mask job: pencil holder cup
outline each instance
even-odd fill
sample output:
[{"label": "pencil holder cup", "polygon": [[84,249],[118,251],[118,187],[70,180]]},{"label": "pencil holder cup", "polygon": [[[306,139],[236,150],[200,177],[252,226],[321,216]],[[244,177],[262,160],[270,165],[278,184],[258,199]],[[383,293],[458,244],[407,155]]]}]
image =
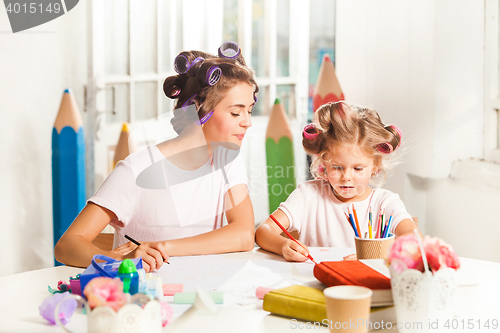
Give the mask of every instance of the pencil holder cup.
[{"label": "pencil holder cup", "polygon": [[394,234],[389,237],[383,238],[376,238],[372,239],[368,238],[363,238],[355,237],[355,243],[357,259],[386,259],[389,250],[394,241]]},{"label": "pencil holder cup", "polygon": [[405,323],[401,329],[398,325],[398,331],[402,333],[425,332],[438,332],[442,330],[446,320],[453,318],[453,302],[457,287],[456,278],[456,271],[451,268],[443,268],[434,273],[428,271],[424,272],[413,269],[407,269],[399,273],[391,266],[389,266],[391,277],[391,285],[394,304],[398,323]]},{"label": "pencil holder cup", "polygon": [[[161,306],[159,302],[155,300],[150,301],[145,304],[144,308],[136,304],[127,304],[120,308],[117,312],[108,306],[98,306],[91,310],[87,302],[83,297],[72,295],[78,302],[80,308],[83,304],[87,318],[87,332],[96,333],[119,333],[123,332],[146,333],[161,333],[162,327]],[[72,333],[60,320],[61,316],[59,311],[60,307],[65,300],[63,300],[55,307],[55,321],[65,332]]]}]

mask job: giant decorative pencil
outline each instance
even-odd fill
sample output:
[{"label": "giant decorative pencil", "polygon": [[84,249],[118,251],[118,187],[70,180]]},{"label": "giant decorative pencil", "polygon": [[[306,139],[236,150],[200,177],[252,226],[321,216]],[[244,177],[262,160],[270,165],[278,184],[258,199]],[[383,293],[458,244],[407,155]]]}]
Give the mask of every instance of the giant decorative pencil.
[{"label": "giant decorative pencil", "polygon": [[52,192],[53,198],[53,237],[55,245],[59,239],[86,204],[85,179],[85,144],[83,124],[76,102],[70,90],[66,89],[64,92],[52,133],[52,182],[53,188]]},{"label": "giant decorative pencil", "polygon": [[131,141],[129,127],[127,122],[124,122],[122,128],[118,142],[116,146],[113,164],[113,169],[118,162],[125,159],[129,155],[135,151],[135,145]]},{"label": "giant decorative pencil", "polygon": [[340,84],[335,73],[335,69],[333,64],[328,54],[325,54],[323,57],[317,81],[315,87],[313,95],[313,111],[315,112],[322,105],[329,102],[336,102],[344,99],[344,95],[340,86]]},{"label": "giant decorative pencil", "polygon": [[296,187],[295,168],[293,144],[293,138],[288,118],[284,108],[279,99],[276,99],[270,115],[266,135],[266,150],[269,208],[270,213],[274,212],[278,207],[281,202],[284,202]]}]

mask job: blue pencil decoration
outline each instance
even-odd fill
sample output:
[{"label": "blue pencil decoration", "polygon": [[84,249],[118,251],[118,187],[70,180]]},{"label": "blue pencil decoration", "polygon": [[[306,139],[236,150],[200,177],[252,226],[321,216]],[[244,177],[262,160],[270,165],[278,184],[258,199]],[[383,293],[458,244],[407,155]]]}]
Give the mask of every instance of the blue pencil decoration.
[{"label": "blue pencil decoration", "polygon": [[393,217],[394,209],[390,216],[389,220],[385,229],[384,228],[384,233],[383,238],[386,238],[388,235],[390,228]]},{"label": "blue pencil decoration", "polygon": [[[83,124],[76,102],[70,90],[65,89],[60,106],[54,125],[52,132],[52,160],[53,232],[54,246],[73,221],[84,207],[86,203],[85,180],[85,142]],[[61,265],[56,261],[54,262],[56,266]]]},{"label": "blue pencil decoration", "polygon": [[356,227],[353,215],[350,210],[348,206],[348,213],[351,225],[353,227],[356,237],[360,237]]}]

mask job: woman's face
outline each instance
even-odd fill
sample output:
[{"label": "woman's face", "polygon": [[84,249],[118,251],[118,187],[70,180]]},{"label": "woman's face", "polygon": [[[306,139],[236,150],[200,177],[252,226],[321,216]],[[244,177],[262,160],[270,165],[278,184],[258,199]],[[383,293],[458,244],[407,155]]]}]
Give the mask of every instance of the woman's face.
[{"label": "woman's face", "polygon": [[254,88],[246,82],[241,82],[229,89],[225,96],[215,108],[212,117],[203,125],[203,131],[207,142],[224,142],[237,144],[240,148],[247,129],[252,125],[251,120],[252,108],[255,104],[253,96]]}]

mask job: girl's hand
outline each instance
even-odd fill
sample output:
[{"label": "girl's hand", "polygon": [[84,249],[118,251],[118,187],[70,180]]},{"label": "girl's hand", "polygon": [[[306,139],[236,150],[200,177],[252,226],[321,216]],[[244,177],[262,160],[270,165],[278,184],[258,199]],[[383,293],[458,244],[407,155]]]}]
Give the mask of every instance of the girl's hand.
[{"label": "girl's hand", "polygon": [[299,242],[301,244],[300,245],[295,242],[291,240],[286,240],[283,245],[282,248],[282,253],[284,258],[288,261],[293,261],[302,262],[308,260],[307,256],[309,252],[307,246]]},{"label": "girl's hand", "polygon": [[357,260],[357,255],[355,254],[357,253],[353,254],[343,257],[343,260],[346,261],[350,261]]},{"label": "girl's hand", "polygon": [[169,256],[162,242],[141,242],[140,246],[135,245],[131,242],[129,242],[113,250],[113,252],[124,255],[124,259],[127,258],[135,258],[142,257],[143,263],[143,267],[146,272],[150,272],[160,268],[163,265],[164,261],[168,261]]}]

